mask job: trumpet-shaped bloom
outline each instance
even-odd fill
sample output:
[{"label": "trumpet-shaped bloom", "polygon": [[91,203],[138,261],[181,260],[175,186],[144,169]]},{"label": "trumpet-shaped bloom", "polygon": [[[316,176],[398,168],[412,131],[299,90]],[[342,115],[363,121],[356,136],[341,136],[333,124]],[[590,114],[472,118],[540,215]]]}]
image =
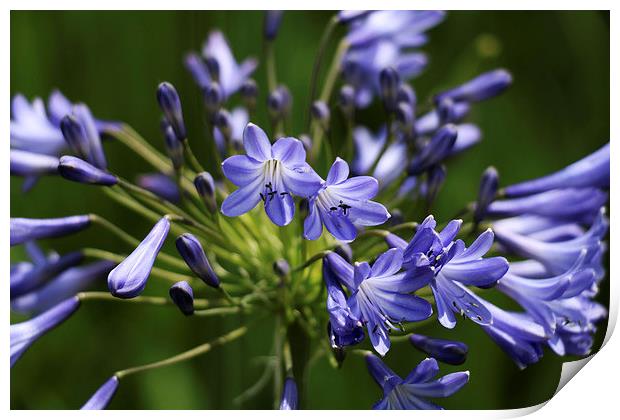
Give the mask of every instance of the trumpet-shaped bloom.
[{"label": "trumpet-shaped bloom", "polygon": [[316,195],[310,198],[308,216],[304,222],[304,238],[313,240],[321,236],[323,224],[330,233],[339,240],[348,241],[354,240],[358,233],[355,225],[372,226],[384,223],[390,216],[385,207],[377,202],[369,201],[378,193],[378,183],[374,178],[365,176],[355,177],[348,179],[349,171],[348,163],[338,157],[329,171],[326,181]]},{"label": "trumpet-shaped bloom", "polygon": [[170,222],[166,215],[156,223],[150,232],[132,253],[116,267],[111,271],[108,277],[108,287],[112,295],[121,298],[132,298],[137,296],[143,291],[158,253],[163,245],[170,228]]},{"label": "trumpet-shaped bloom", "polygon": [[432,277],[432,272],[426,265],[412,270],[400,271],[403,263],[403,252],[398,249],[390,249],[378,257],[372,267],[367,263],[356,263],[350,288],[351,294],[347,302],[353,315],[364,323],[373,346],[379,354],[385,355],[390,347],[388,332],[392,329],[398,328],[404,322],[420,321],[429,318],[432,313],[431,305],[425,300],[410,293],[429,283]]},{"label": "trumpet-shaped bloom", "polygon": [[228,196],[222,204],[221,210],[224,215],[231,217],[239,216],[253,209],[262,200],[266,212],[269,217],[276,225],[283,226],[289,224],[292,220],[295,208],[291,193],[304,197],[311,197],[321,187],[321,179],[305,161],[306,153],[300,140],[288,137],[280,139],[271,145],[265,132],[257,126],[251,123],[246,126],[243,136],[246,155],[238,155],[230,157],[222,163],[222,168],[226,177],[239,188]]},{"label": "trumpet-shaped bloom", "polygon": [[90,225],[91,220],[89,215],[77,215],[66,217],[45,219],[13,218],[10,219],[10,245],[12,246],[36,239],[56,237],[67,235],[84,229]]},{"label": "trumpet-shaped bloom", "polygon": [[119,381],[118,377],[113,376],[105,382],[80,409],[85,410],[100,410],[105,409],[115,394],[118,387]]},{"label": "trumpet-shaped bloom", "polygon": [[510,197],[528,195],[559,188],[583,188],[588,187],[609,188],[610,166],[610,145],[608,143],[597,151],[566,167],[552,174],[532,180],[527,181],[504,188],[505,194]]},{"label": "trumpet-shaped bloom", "polygon": [[404,379],[395,374],[379,357],[369,353],[365,358],[369,372],[375,381],[383,389],[383,398],[373,406],[373,409],[421,410],[442,409],[441,407],[429,401],[428,398],[442,398],[450,396],[462,388],[469,380],[469,371],[451,373],[435,380],[439,372],[439,367],[435,359],[429,358],[424,360]]},{"label": "trumpet-shaped bloom", "polygon": [[22,355],[34,342],[48,331],[52,329],[61,323],[77,310],[80,302],[77,297],[72,297],[63,301],[52,308],[29,320],[16,324],[10,325],[10,362],[12,367]]},{"label": "trumpet-shaped bloom", "polygon": [[468,351],[468,346],[464,343],[456,341],[436,338],[432,338],[416,334],[411,334],[409,340],[413,346],[429,355],[429,356],[442,362],[454,365],[459,365],[464,363],[466,359]]}]

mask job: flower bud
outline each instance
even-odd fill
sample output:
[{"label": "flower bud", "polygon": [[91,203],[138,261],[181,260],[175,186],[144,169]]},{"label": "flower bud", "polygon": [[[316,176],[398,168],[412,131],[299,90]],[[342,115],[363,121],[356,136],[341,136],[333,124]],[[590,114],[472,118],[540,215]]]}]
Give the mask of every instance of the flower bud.
[{"label": "flower bud", "polygon": [[400,102],[397,106],[395,113],[395,117],[402,131],[405,135],[409,137],[413,135],[415,126],[415,117],[413,108],[408,103],[404,102]]},{"label": "flower bud", "polygon": [[72,151],[83,158],[88,158],[90,146],[86,136],[85,129],[74,115],[67,115],[61,119],[60,125],[61,131],[67,143]]},{"label": "flower bud", "polygon": [[205,64],[210,76],[211,80],[216,81],[214,82],[219,82],[220,78],[220,66],[218,61],[215,57],[211,56],[207,56],[205,60]]},{"label": "flower bud", "polygon": [[271,41],[276,38],[281,22],[284,11],[276,10],[269,10],[265,11],[264,24],[264,38]]},{"label": "flower bud", "polygon": [[148,174],[143,174],[138,176],[136,180],[137,185],[172,203],[178,203],[180,200],[180,192],[177,184],[167,175],[160,173],[152,173]]},{"label": "flower bud", "polygon": [[100,410],[105,409],[115,394],[118,387],[119,381],[116,376],[112,376],[109,380],[105,382],[81,408],[81,410]]},{"label": "flower bud", "polygon": [[210,114],[215,113],[220,107],[224,99],[224,95],[222,91],[221,87],[218,83],[214,81],[203,88],[203,96],[205,107]]},{"label": "flower bud", "polygon": [[243,100],[245,104],[248,109],[255,109],[258,93],[258,87],[256,83],[253,79],[247,79],[243,84],[240,89],[240,93]]},{"label": "flower bud", "polygon": [[290,266],[288,262],[284,259],[278,259],[278,260],[274,262],[273,267],[274,272],[280,277],[284,277],[288,275],[290,272]]},{"label": "flower bud", "polygon": [[165,216],[157,222],[149,233],[133,252],[115,268],[111,271],[108,277],[108,287],[112,295],[121,298],[132,298],[137,296],[142,293],[146,284],[156,258],[164,243],[170,228],[169,218]]},{"label": "flower bud", "polygon": [[219,288],[220,284],[220,280],[212,268],[208,260],[204,250],[200,242],[193,234],[185,233],[177,238],[176,243],[177,250],[191,270],[208,285],[215,288]]},{"label": "flower bud", "polygon": [[428,173],[426,193],[426,199],[428,203],[433,203],[439,191],[445,180],[446,175],[446,171],[444,165],[436,165],[431,168]]},{"label": "flower bud", "polygon": [[179,141],[184,141],[187,137],[182,111],[181,102],[177,92],[173,85],[167,82],[163,82],[158,86],[157,93],[157,98],[159,105],[165,116],[168,122],[172,127],[176,136]]},{"label": "flower bud", "polygon": [[227,142],[231,141],[232,131],[231,115],[226,109],[219,109],[215,114],[213,120],[214,126],[217,127],[224,137]]},{"label": "flower bud", "polygon": [[344,116],[348,119],[352,119],[355,111],[355,89],[350,85],[344,85],[340,90],[338,98],[338,103],[341,110]]},{"label": "flower bud", "polygon": [[288,376],[285,381],[282,395],[279,408],[281,410],[298,410],[298,393],[297,386],[294,379]]},{"label": "flower bud", "polygon": [[73,113],[83,128],[84,135],[88,144],[88,154],[84,157],[88,162],[100,169],[106,170],[107,164],[98,129],[94,118],[89,108],[84,104],[76,104],[73,108]]},{"label": "flower bud", "polygon": [[417,103],[417,98],[415,92],[411,86],[403,82],[398,88],[397,97],[397,101],[400,103],[404,102],[411,106],[414,110]]},{"label": "flower bud", "polygon": [[400,77],[397,71],[391,67],[387,67],[380,72],[380,83],[382,99],[385,107],[388,112],[394,112],[396,108],[398,89],[400,85]]},{"label": "flower bud", "polygon": [[164,131],[165,148],[167,154],[171,160],[175,171],[179,171],[182,167],[184,163],[184,150],[182,142],[175,133],[172,126],[168,125]]},{"label": "flower bud", "polygon": [[44,154],[35,153],[11,148],[10,153],[10,171],[11,175],[26,176],[35,176],[47,174],[56,174],[58,171],[58,164],[59,162],[57,157]]},{"label": "flower bud", "polygon": [[280,85],[269,95],[267,104],[270,115],[273,119],[277,119],[284,118],[289,112],[291,108],[292,104],[292,98],[289,90],[284,85]]},{"label": "flower bud", "polygon": [[10,245],[14,246],[31,240],[38,239],[56,237],[67,235],[84,229],[90,225],[91,219],[89,215],[80,215],[58,218],[42,219],[10,218]]},{"label": "flower bud", "polygon": [[194,314],[194,302],[193,291],[190,285],[185,281],[180,281],[171,286],[169,290],[169,294],[171,298],[184,315],[188,316]]},{"label": "flower bud", "polygon": [[484,218],[487,208],[491,202],[495,199],[497,192],[499,183],[497,170],[491,166],[486,169],[482,175],[474,214],[474,220],[477,224]]},{"label": "flower bud", "polygon": [[462,101],[477,102],[496,96],[508,88],[512,83],[512,75],[507,71],[503,69],[499,69],[484,73],[457,87],[439,94],[435,98],[435,102],[439,103],[442,99],[449,98],[456,102]]},{"label": "flower bud", "polygon": [[433,338],[428,337],[416,334],[411,334],[409,339],[413,346],[435,359],[451,365],[459,365],[464,363],[466,359],[468,351],[468,346],[462,342]]},{"label": "flower bud", "polygon": [[97,168],[94,166],[79,158],[72,156],[62,156],[59,161],[58,170],[62,177],[77,182],[87,184],[110,186],[114,185],[118,183],[118,178],[114,175]]},{"label": "flower bud", "polygon": [[413,159],[408,170],[410,175],[419,175],[445,159],[450,153],[455,143],[457,136],[457,131],[456,126],[449,124],[438,129],[431,139],[425,144],[417,155]]},{"label": "flower bud", "polygon": [[48,282],[56,276],[69,268],[77,265],[83,261],[84,256],[82,252],[76,251],[61,256],[52,260],[48,260],[44,263],[35,265],[26,273],[15,277],[11,276],[10,283],[10,294],[12,299],[27,293]]},{"label": "flower bud", "polygon": [[321,101],[316,101],[312,104],[311,111],[312,116],[319,124],[323,130],[328,130],[330,121],[330,112],[329,108],[325,102]]},{"label": "flower bud", "polygon": [[209,172],[203,172],[198,174],[194,180],[194,184],[197,191],[199,195],[202,199],[210,213],[213,214],[217,212],[216,193],[215,185],[213,178]]},{"label": "flower bud", "polygon": [[52,329],[64,321],[78,309],[80,302],[77,297],[74,296],[62,302],[32,319],[16,324],[10,325],[10,363],[11,368],[23,354],[34,342],[48,331]]},{"label": "flower bud", "polygon": [[457,111],[455,108],[455,104],[453,100],[449,98],[444,98],[437,103],[437,111],[439,119],[439,124],[442,125],[453,122],[457,121],[458,118]]}]

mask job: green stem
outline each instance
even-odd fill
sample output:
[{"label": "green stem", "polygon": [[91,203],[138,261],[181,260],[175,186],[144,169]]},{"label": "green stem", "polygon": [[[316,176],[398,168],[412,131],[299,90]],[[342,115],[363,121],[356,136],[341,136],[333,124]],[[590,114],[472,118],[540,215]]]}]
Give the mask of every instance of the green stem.
[{"label": "green stem", "polygon": [[275,57],[273,45],[273,41],[266,40],[264,46],[264,57],[266,65],[267,80],[269,92],[273,92],[277,86],[277,80],[275,62]]},{"label": "green stem", "polygon": [[222,307],[212,308],[201,310],[196,310],[194,313],[195,316],[211,316],[224,315],[237,314],[241,312],[241,308],[237,306],[233,307]]},{"label": "green stem", "polygon": [[248,331],[248,326],[242,326],[210,342],[205,343],[194,348],[169,358],[156,362],[126,369],[116,372],[115,375],[119,379],[129,375],[144,371],[163,367],[171,365],[194,358],[207,352],[216,347],[224,345],[233,341],[245,335]]},{"label": "green stem", "polygon": [[[140,296],[130,299],[123,299],[112,296],[109,292],[81,292],[76,295],[81,302],[90,301],[108,301],[128,303],[148,304],[165,306],[176,305],[173,301],[165,297],[153,296]],[[203,307],[209,307],[209,301],[205,299],[193,299],[194,306]]]},{"label": "green stem", "polygon": [[204,172],[204,168],[202,166],[199,162],[192,150],[187,139],[186,139],[182,142],[183,146],[184,152],[189,163],[192,167],[193,170],[197,173]]},{"label": "green stem", "polygon": [[292,269],[291,272],[295,272],[303,270],[311,265],[315,262],[322,259],[325,255],[326,256],[329,251],[323,251],[314,255],[304,263],[301,265]]}]

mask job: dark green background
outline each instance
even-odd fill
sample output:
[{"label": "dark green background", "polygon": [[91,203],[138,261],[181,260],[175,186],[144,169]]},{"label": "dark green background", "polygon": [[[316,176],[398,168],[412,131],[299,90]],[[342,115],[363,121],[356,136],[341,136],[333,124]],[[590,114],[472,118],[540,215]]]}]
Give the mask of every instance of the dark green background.
[{"label": "dark green background", "polygon": [[[564,166],[609,141],[609,14],[600,12],[450,12],[445,22],[430,32],[431,42],[425,49],[431,57],[429,69],[413,83],[421,99],[490,68],[507,67],[514,74],[514,86],[501,97],[476,106],[470,118],[484,130],[484,142],[449,165],[449,177],[438,199],[436,217],[443,221],[475,196],[480,173],[491,163],[499,169],[502,185],[537,176]],[[262,13],[257,12],[11,12],[11,93],[46,97],[53,88],[59,88],[71,99],[86,102],[98,117],[126,121],[161,149],[155,87],[165,79],[176,85],[184,102],[184,110],[193,147],[204,157],[207,147],[201,134],[200,94],[182,65],[183,53],[199,48],[208,31],[220,27],[232,44],[237,58],[261,54]],[[78,408],[115,370],[167,357],[231,329],[235,321],[188,319],[173,308],[154,308],[121,303],[87,303],[64,325],[37,342],[11,370],[11,407],[15,409]],[[257,356],[269,354],[272,325],[261,325],[241,341],[187,363],[130,377],[122,384],[110,408],[232,408],[231,399],[256,380],[262,368]],[[470,356],[463,368],[471,371],[471,381],[459,394],[439,403],[448,408],[515,408],[542,402],[552,394],[559,376],[560,360],[547,350],[542,362],[521,373],[478,327],[461,321],[454,332],[435,328],[439,336],[460,338],[470,344]],[[101,213],[141,238],[149,229],[148,223],[110,202],[96,189],[47,177],[27,196],[20,193],[21,179],[11,179],[11,216],[49,217],[90,212]],[[278,77],[294,92],[293,135],[301,132],[311,67],[318,39],[330,13],[286,12],[276,47]],[[368,408],[381,396],[360,359],[351,356],[341,371],[332,371],[323,358],[311,373],[309,389],[310,408]],[[65,239],[43,243],[62,252],[86,245],[127,253],[125,246],[95,229]],[[112,170],[127,177],[150,169],[143,161],[132,155],[121,145],[108,142],[105,149]],[[406,344],[397,344],[386,359],[398,373],[405,375],[424,357]],[[242,408],[269,408],[272,399],[269,388]],[[255,76],[263,89],[260,101],[264,103],[265,74],[261,66]],[[148,294],[166,294],[166,290],[149,283]],[[11,257],[13,262],[24,258],[23,250],[14,248]],[[606,284],[600,299],[607,301]]]}]

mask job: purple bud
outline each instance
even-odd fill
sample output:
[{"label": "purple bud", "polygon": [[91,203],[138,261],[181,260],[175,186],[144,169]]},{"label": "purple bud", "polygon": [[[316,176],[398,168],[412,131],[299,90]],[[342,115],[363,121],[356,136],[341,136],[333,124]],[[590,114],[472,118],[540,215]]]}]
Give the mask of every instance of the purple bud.
[{"label": "purple bud", "polygon": [[194,184],[197,191],[200,196],[205,204],[210,213],[213,214],[217,212],[216,193],[215,185],[213,178],[209,172],[203,172],[198,174],[194,180]]},{"label": "purple bud", "polygon": [[324,130],[326,130],[329,128],[330,116],[330,110],[326,103],[322,101],[316,101],[312,104],[311,111],[312,117],[317,121]]},{"label": "purple bud", "polygon": [[414,135],[415,121],[415,115],[412,106],[405,102],[399,102],[395,111],[395,116],[396,120],[400,126],[405,135],[410,136]]},{"label": "purple bud", "polygon": [[240,93],[243,100],[245,104],[249,109],[253,109],[256,105],[257,98],[258,94],[258,87],[256,83],[253,79],[247,79],[243,84],[240,89]]},{"label": "purple bud", "polygon": [[119,382],[119,380],[116,376],[112,376],[109,380],[104,383],[82,407],[81,410],[100,410],[105,409],[113,397],[117,390]]},{"label": "purple bud", "polygon": [[37,288],[65,270],[78,264],[83,260],[83,256],[82,252],[76,251],[64,255],[55,259],[44,262],[46,263],[34,265],[28,273],[21,275],[11,276],[10,283],[10,293],[12,299],[29,292]]},{"label": "purple bud", "polygon": [[272,118],[282,118],[286,116],[290,110],[292,103],[292,98],[290,92],[286,86],[280,85],[269,95],[267,103],[268,109]]},{"label": "purple bud", "polygon": [[74,115],[67,115],[60,121],[60,127],[64,138],[72,151],[83,158],[88,158],[90,146],[88,140],[87,140],[85,131],[82,125]]},{"label": "purple bud", "polygon": [[428,203],[433,203],[439,191],[445,180],[446,176],[446,171],[444,165],[436,165],[431,168],[428,173],[426,193],[426,199]]},{"label": "purple bud", "polygon": [[167,175],[160,173],[152,173],[146,174],[139,175],[136,181],[137,185],[172,203],[178,203],[180,200],[180,193],[177,184]]},{"label": "purple bud", "polygon": [[435,98],[436,103],[446,98],[449,98],[456,102],[461,101],[478,102],[498,95],[508,88],[512,83],[512,77],[509,72],[503,69],[499,69],[482,74],[471,80],[457,87],[439,94]]},{"label": "purple bud", "polygon": [[224,99],[224,95],[220,86],[217,82],[212,82],[207,85],[203,90],[203,96],[205,107],[209,113],[213,113],[217,111],[220,107]]},{"label": "purple bud", "polygon": [[13,366],[22,355],[34,342],[48,331],[52,329],[61,323],[78,309],[80,302],[77,297],[72,297],[62,302],[45,312],[29,320],[16,324],[10,325],[10,365]]},{"label": "purple bud", "polygon": [[190,53],[185,57],[184,61],[186,69],[190,72],[196,83],[202,88],[206,87],[210,83],[210,79],[209,72],[203,60],[199,55],[194,53]]},{"label": "purple bud", "polygon": [[68,217],[44,219],[14,218],[10,218],[10,245],[14,246],[31,240],[38,239],[64,236],[84,229],[90,225],[91,220],[89,215],[78,215]]},{"label": "purple bud", "polygon": [[81,125],[88,145],[88,154],[84,156],[87,161],[98,168],[105,170],[107,167],[107,163],[101,142],[99,131],[97,128],[97,124],[89,108],[84,104],[76,104],[73,109],[73,113]]},{"label": "purple bud", "polygon": [[207,56],[205,60],[205,64],[210,76],[213,81],[219,82],[220,78],[220,66],[218,61],[215,57],[211,56]]},{"label": "purple bud", "polygon": [[295,380],[291,377],[287,377],[285,381],[279,409],[282,410],[298,410],[298,393],[297,386]]},{"label": "purple bud", "polygon": [[172,126],[168,125],[164,130],[164,134],[165,146],[166,152],[171,160],[175,171],[178,171],[183,166],[184,160],[184,150],[182,142],[177,136]]},{"label": "purple bud", "polygon": [[456,126],[449,124],[440,128],[427,143],[423,146],[421,150],[413,159],[409,167],[409,175],[419,175],[445,159],[449,155],[457,137],[457,131]]},{"label": "purple bud", "polygon": [[350,85],[344,85],[340,90],[338,99],[338,103],[341,110],[345,117],[349,119],[353,118],[355,110],[355,89]]},{"label": "purple bud", "polygon": [[290,272],[290,266],[288,262],[284,259],[278,259],[278,260],[274,262],[273,267],[274,272],[280,277],[282,277],[287,276]]},{"label": "purple bud", "polygon": [[72,156],[61,156],[58,167],[58,171],[64,178],[81,183],[98,185],[111,186],[117,184],[118,180],[116,176],[100,169],[79,158]]},{"label": "purple bud", "polygon": [[417,98],[415,92],[411,86],[405,83],[403,83],[398,87],[397,100],[400,104],[403,102],[409,104],[414,109],[417,103]]},{"label": "purple bud", "polygon": [[185,140],[187,136],[183,116],[180,98],[174,86],[167,82],[163,82],[158,86],[157,93],[157,101],[169,124],[171,125],[178,140]]},{"label": "purple bud", "polygon": [[169,290],[169,294],[171,298],[184,315],[188,316],[194,314],[194,302],[193,291],[190,285],[185,281],[180,281],[171,286]]},{"label": "purple bud", "polygon": [[388,112],[392,112],[396,109],[397,101],[398,89],[400,85],[400,77],[397,71],[391,67],[387,67],[380,72],[379,79],[381,90],[382,99],[385,107]]},{"label": "purple bud", "polygon": [[479,222],[484,218],[488,205],[495,199],[497,192],[499,183],[497,170],[493,167],[489,167],[483,172],[481,180],[474,215],[474,221]]},{"label": "purple bud", "polygon": [[176,243],[177,250],[191,270],[208,285],[215,288],[219,288],[220,284],[220,280],[212,268],[208,260],[204,250],[198,239],[193,234],[185,233],[177,238]]},{"label": "purple bud", "polygon": [[442,125],[453,122],[457,121],[457,112],[454,101],[450,98],[444,98],[437,103],[437,111],[439,118],[439,124]]},{"label": "purple bud", "polygon": [[44,154],[34,153],[16,149],[10,149],[10,171],[11,175],[26,176],[35,176],[47,174],[56,174],[58,171],[58,159],[57,157]]},{"label": "purple bud", "polygon": [[228,111],[224,109],[219,109],[215,114],[213,118],[213,122],[227,141],[230,141],[232,134],[232,120],[231,115]]},{"label": "purple bud", "polygon": [[281,22],[284,11],[276,10],[272,10],[268,11],[265,11],[264,26],[264,35],[266,40],[272,40],[276,38]]},{"label": "purple bud", "polygon": [[132,253],[128,256],[115,268],[110,273],[108,277],[108,287],[112,295],[121,298],[132,298],[138,296],[143,290],[146,285],[147,281],[156,258],[166,238],[170,228],[170,222],[166,215],[156,223],[150,232]]},{"label": "purple bud", "polygon": [[466,359],[468,351],[468,346],[461,342],[427,337],[422,335],[412,334],[409,339],[413,346],[435,359],[451,365],[460,365],[464,363]]}]

